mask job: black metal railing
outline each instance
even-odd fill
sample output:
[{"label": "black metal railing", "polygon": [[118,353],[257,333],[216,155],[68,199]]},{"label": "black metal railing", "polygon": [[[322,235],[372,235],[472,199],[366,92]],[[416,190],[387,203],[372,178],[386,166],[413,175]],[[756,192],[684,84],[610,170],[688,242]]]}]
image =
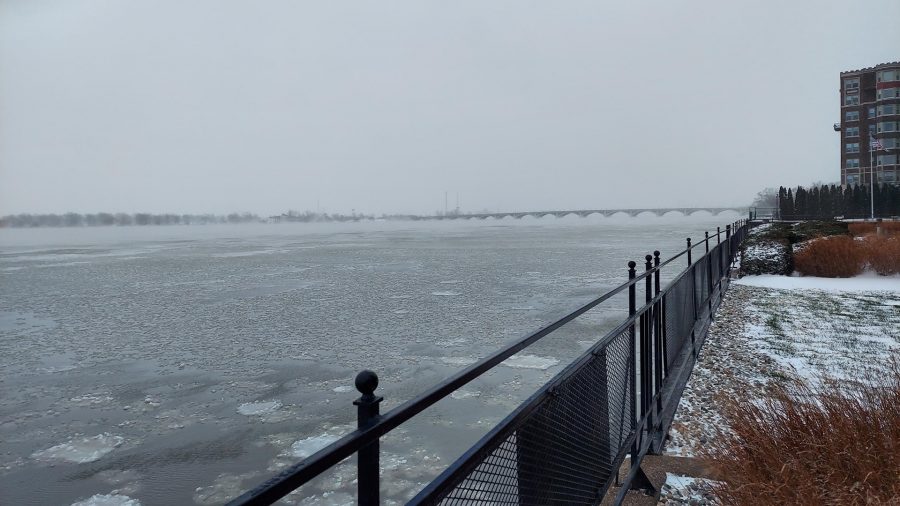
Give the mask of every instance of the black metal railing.
[{"label": "black metal railing", "polygon": [[[271,504],[353,454],[358,454],[358,503],[364,505],[379,504],[379,438],[510,357],[598,305],[628,290],[629,316],[518,407],[412,499],[409,504],[545,504],[550,503],[597,504],[610,489],[627,454],[631,455],[629,471],[614,502],[619,505],[628,489],[650,486],[639,465],[646,454],[660,452],[683,390],[715,310],[727,285],[727,274],[750,224],[742,219],[694,244],[688,238],[686,250],[662,262],[658,251],[645,257],[644,271],[638,274],[636,262],[629,262],[628,281],[459,372],[415,398],[383,414],[379,414],[378,378],[371,370],[359,373],[355,385],[362,395],[357,401],[359,428],[230,502],[230,506]],[[660,270],[679,260],[686,261],[686,268],[662,289]],[[643,306],[638,307],[637,294],[640,284],[644,286]],[[693,250],[702,247],[704,254],[694,262]]]}]

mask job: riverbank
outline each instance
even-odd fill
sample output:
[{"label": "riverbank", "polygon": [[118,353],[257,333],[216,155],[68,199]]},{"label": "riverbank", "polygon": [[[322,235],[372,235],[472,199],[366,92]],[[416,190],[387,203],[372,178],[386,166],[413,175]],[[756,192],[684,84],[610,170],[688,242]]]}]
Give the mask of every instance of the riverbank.
[{"label": "riverbank", "polygon": [[[846,279],[801,278],[782,276],[751,276],[733,281],[718,311],[674,419],[666,450],[667,454],[692,457],[729,430],[719,409],[725,399],[753,400],[763,398],[772,386],[789,379],[798,378],[814,384],[823,377],[852,378],[865,374],[865,368],[880,370],[891,351],[900,347],[900,277],[864,276]],[[714,504],[692,489],[678,489],[680,483],[689,483],[702,492],[703,481],[673,479],[670,488],[664,491],[660,504]]]}]

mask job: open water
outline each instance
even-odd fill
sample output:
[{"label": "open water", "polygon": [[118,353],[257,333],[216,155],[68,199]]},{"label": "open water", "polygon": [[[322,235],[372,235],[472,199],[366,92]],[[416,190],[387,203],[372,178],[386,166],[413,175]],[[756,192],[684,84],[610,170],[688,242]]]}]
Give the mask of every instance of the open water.
[{"label": "open water", "polygon": [[[664,258],[684,248],[684,240],[739,218],[735,213],[718,216],[575,217],[467,222],[362,222],[358,223],[71,229],[0,230],[0,504],[121,505],[221,504],[354,428],[354,375],[365,367],[378,372],[384,412],[481,357],[624,281],[627,261],[659,248]],[[604,304],[494,370],[387,436],[382,442],[383,497],[385,504],[403,503],[516,406],[623,318],[625,302],[621,297]],[[287,498],[291,504],[353,504],[355,462],[352,458]]]}]

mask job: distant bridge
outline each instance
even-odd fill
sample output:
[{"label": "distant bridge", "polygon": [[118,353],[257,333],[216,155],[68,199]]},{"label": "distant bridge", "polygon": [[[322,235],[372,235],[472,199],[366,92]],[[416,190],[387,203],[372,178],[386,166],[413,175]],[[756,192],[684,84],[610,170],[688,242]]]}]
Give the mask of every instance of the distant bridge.
[{"label": "distant bridge", "polygon": [[607,217],[622,213],[633,217],[645,213],[650,213],[659,216],[672,212],[677,212],[687,216],[700,212],[705,212],[715,215],[728,211],[733,211],[743,215],[748,208],[734,206],[732,207],[701,207],[691,208],[681,207],[659,208],[615,209],[562,210],[515,212],[481,213],[469,214],[454,214],[423,216],[410,216],[409,218],[415,220],[446,220],[469,219],[485,219],[489,218],[500,219],[510,217],[520,219],[529,216],[537,218],[541,218],[549,215],[559,218],[569,215],[575,215],[583,218],[594,214],[598,214]]}]

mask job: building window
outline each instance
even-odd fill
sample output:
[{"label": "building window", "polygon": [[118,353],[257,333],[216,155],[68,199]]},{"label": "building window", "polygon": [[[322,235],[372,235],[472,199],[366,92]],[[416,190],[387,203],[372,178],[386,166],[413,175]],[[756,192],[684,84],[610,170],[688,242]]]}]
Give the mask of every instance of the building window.
[{"label": "building window", "polygon": [[877,156],[877,160],[876,165],[893,165],[897,164],[897,154],[891,154],[889,155],[881,155]]},{"label": "building window", "polygon": [[884,171],[882,172],[877,172],[878,180],[881,183],[893,183],[897,181],[896,176],[896,171]]},{"label": "building window", "polygon": [[859,95],[846,95],[844,98],[844,105],[846,106],[855,105],[859,105]]},{"label": "building window", "polygon": [[860,177],[857,173],[853,175],[847,175],[846,177],[847,185],[853,186],[854,185],[858,185],[859,183]]},{"label": "building window", "polygon": [[850,79],[845,79],[844,84],[845,91],[846,90],[858,90],[859,88],[859,78],[848,78]]},{"label": "building window", "polygon": [[900,70],[885,70],[877,73],[876,81],[880,83],[881,82],[887,82],[900,81]]},{"label": "building window", "polygon": [[853,127],[847,127],[845,131],[845,137],[858,137],[859,135],[859,129],[858,125]]},{"label": "building window", "polygon": [[873,106],[868,108],[868,118],[874,118],[876,114],[876,108]]},{"label": "building window", "polygon": [[898,106],[894,104],[890,104],[877,107],[877,112],[878,116],[891,115],[897,114]]},{"label": "building window", "polygon": [[845,121],[858,121],[860,115],[859,111],[847,111],[845,114]]},{"label": "building window", "polygon": [[879,122],[876,129],[877,133],[890,132],[894,132],[899,130],[900,123],[896,122]]},{"label": "building window", "polygon": [[845,148],[845,152],[848,153],[858,153],[859,151],[859,144],[858,142],[856,143],[846,143]]},{"label": "building window", "polygon": [[876,95],[877,100],[880,100],[892,98],[896,98],[900,97],[900,87],[895,87],[893,88],[889,88],[881,89],[877,90]]},{"label": "building window", "polygon": [[876,134],[875,124],[871,123],[868,126],[868,132],[870,136],[874,136],[875,132]]},{"label": "building window", "polygon": [[846,161],[846,168],[858,168],[859,166],[859,159],[857,158],[847,158]]},{"label": "building window", "polygon": [[882,139],[879,139],[884,149],[888,150],[892,150],[900,147],[900,138],[886,138]]}]

